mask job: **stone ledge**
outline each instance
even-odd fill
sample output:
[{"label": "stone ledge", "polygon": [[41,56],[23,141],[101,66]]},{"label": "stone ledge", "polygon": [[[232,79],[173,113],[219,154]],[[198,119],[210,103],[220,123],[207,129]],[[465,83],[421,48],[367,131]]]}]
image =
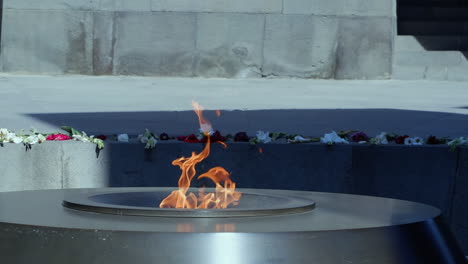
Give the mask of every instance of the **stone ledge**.
[{"label": "stone ledge", "polygon": [[283,0],[239,0],[235,1],[229,0],[181,0],[177,1],[171,0],[152,0],[152,10],[155,11],[189,12],[222,12],[245,13],[281,13],[282,11]]},{"label": "stone ledge", "polygon": [[240,0],[236,1],[226,0],[134,0],[130,1],[126,0],[45,0],[41,1],[31,0],[4,0],[4,9],[54,10],[78,10],[101,11],[139,11],[148,12],[152,11],[171,12],[200,12],[241,13],[280,14],[307,14],[333,16],[375,16],[396,17],[395,1],[375,0],[333,0],[329,1],[313,0]]},{"label": "stone ledge", "polygon": [[320,0],[284,0],[284,7],[283,14],[304,14],[325,15],[348,16],[375,16],[396,17],[396,1],[386,0],[330,0],[326,1]]},{"label": "stone ledge", "polygon": [[282,10],[283,0],[238,0],[238,1],[224,0],[134,0],[130,1],[126,0],[45,0],[41,1],[31,0],[4,0],[4,9],[54,10],[80,10],[103,11],[144,11],[148,12],[152,11],[175,12],[219,12],[242,13],[281,13]]}]

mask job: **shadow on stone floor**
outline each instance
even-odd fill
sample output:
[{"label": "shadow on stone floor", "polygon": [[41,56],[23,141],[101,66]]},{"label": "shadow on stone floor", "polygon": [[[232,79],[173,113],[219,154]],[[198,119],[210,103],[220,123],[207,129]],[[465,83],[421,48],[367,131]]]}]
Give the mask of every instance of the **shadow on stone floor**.
[{"label": "shadow on stone floor", "polygon": [[[383,131],[424,137],[430,135],[453,137],[466,136],[468,129],[468,114],[462,114],[390,109],[321,109],[299,110],[279,110],[229,111],[222,111],[220,117],[216,116],[214,111],[205,111],[206,118],[212,122],[214,129],[219,130],[224,134],[244,131],[253,136],[258,130],[299,134],[307,136],[320,136],[333,130],[362,130],[372,136]],[[159,111],[157,112],[111,112],[89,113],[31,113],[26,115],[40,122],[59,127],[65,125],[74,127],[92,134],[110,134],[127,133],[131,135],[143,134],[145,127],[158,134],[165,132],[171,135],[183,135],[198,132],[198,122],[195,114],[191,111],[176,112],[172,111]],[[461,109],[468,109],[464,105]]]}]

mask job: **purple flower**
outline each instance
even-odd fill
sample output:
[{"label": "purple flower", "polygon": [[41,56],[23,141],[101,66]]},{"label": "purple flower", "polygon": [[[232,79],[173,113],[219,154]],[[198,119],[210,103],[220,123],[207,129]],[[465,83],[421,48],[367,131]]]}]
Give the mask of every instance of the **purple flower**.
[{"label": "purple flower", "polygon": [[359,142],[366,141],[366,143],[369,139],[369,137],[363,132],[355,132],[350,135],[349,138],[351,142]]}]

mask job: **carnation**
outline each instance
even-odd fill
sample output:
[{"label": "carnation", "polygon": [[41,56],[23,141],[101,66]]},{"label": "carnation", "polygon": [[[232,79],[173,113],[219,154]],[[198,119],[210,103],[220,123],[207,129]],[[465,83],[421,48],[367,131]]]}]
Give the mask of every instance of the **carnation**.
[{"label": "carnation", "polygon": [[343,143],[346,144],[350,143],[346,140],[342,138],[334,131],[333,131],[330,133],[326,134],[320,139],[322,143],[331,145],[336,143],[341,144]]},{"label": "carnation", "polygon": [[271,134],[267,131],[268,132],[261,131],[257,131],[257,132],[256,136],[259,142],[264,143],[268,143],[272,141],[272,138],[268,135]]},{"label": "carnation", "polygon": [[129,142],[129,138],[128,134],[119,134],[117,137],[117,141],[120,142]]},{"label": "carnation", "polygon": [[246,132],[240,132],[236,133],[234,137],[234,141],[239,142],[248,142],[250,139]]},{"label": "carnation", "polygon": [[355,132],[350,135],[349,138],[352,142],[366,142],[370,139],[369,138],[364,132]]},{"label": "carnation", "polygon": [[410,138],[409,137],[408,135],[403,135],[405,136],[399,136],[395,138],[395,143],[398,144],[405,144],[405,142],[406,138]]}]

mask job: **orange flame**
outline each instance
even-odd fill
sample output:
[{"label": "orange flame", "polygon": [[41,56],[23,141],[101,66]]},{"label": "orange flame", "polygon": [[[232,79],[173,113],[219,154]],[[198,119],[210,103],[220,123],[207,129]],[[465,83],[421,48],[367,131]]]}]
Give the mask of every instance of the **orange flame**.
[{"label": "orange flame", "polygon": [[211,169],[207,172],[197,177],[197,179],[203,178],[207,178],[211,180],[215,183],[215,193],[205,193],[203,189],[199,189],[198,198],[193,192],[188,193],[192,180],[196,174],[195,166],[209,156],[210,152],[210,138],[209,134],[212,129],[210,122],[203,118],[202,114],[203,108],[196,102],[192,102],[194,110],[198,117],[201,130],[207,137],[207,142],[203,151],[198,154],[193,152],[190,158],[182,157],[171,162],[175,166],[179,166],[182,172],[178,183],[179,189],[174,191],[159,204],[160,208],[174,208],[197,209],[219,209],[226,208],[231,205],[237,205],[242,193],[235,191],[236,184],[230,180],[230,175],[223,167],[216,167]]}]

